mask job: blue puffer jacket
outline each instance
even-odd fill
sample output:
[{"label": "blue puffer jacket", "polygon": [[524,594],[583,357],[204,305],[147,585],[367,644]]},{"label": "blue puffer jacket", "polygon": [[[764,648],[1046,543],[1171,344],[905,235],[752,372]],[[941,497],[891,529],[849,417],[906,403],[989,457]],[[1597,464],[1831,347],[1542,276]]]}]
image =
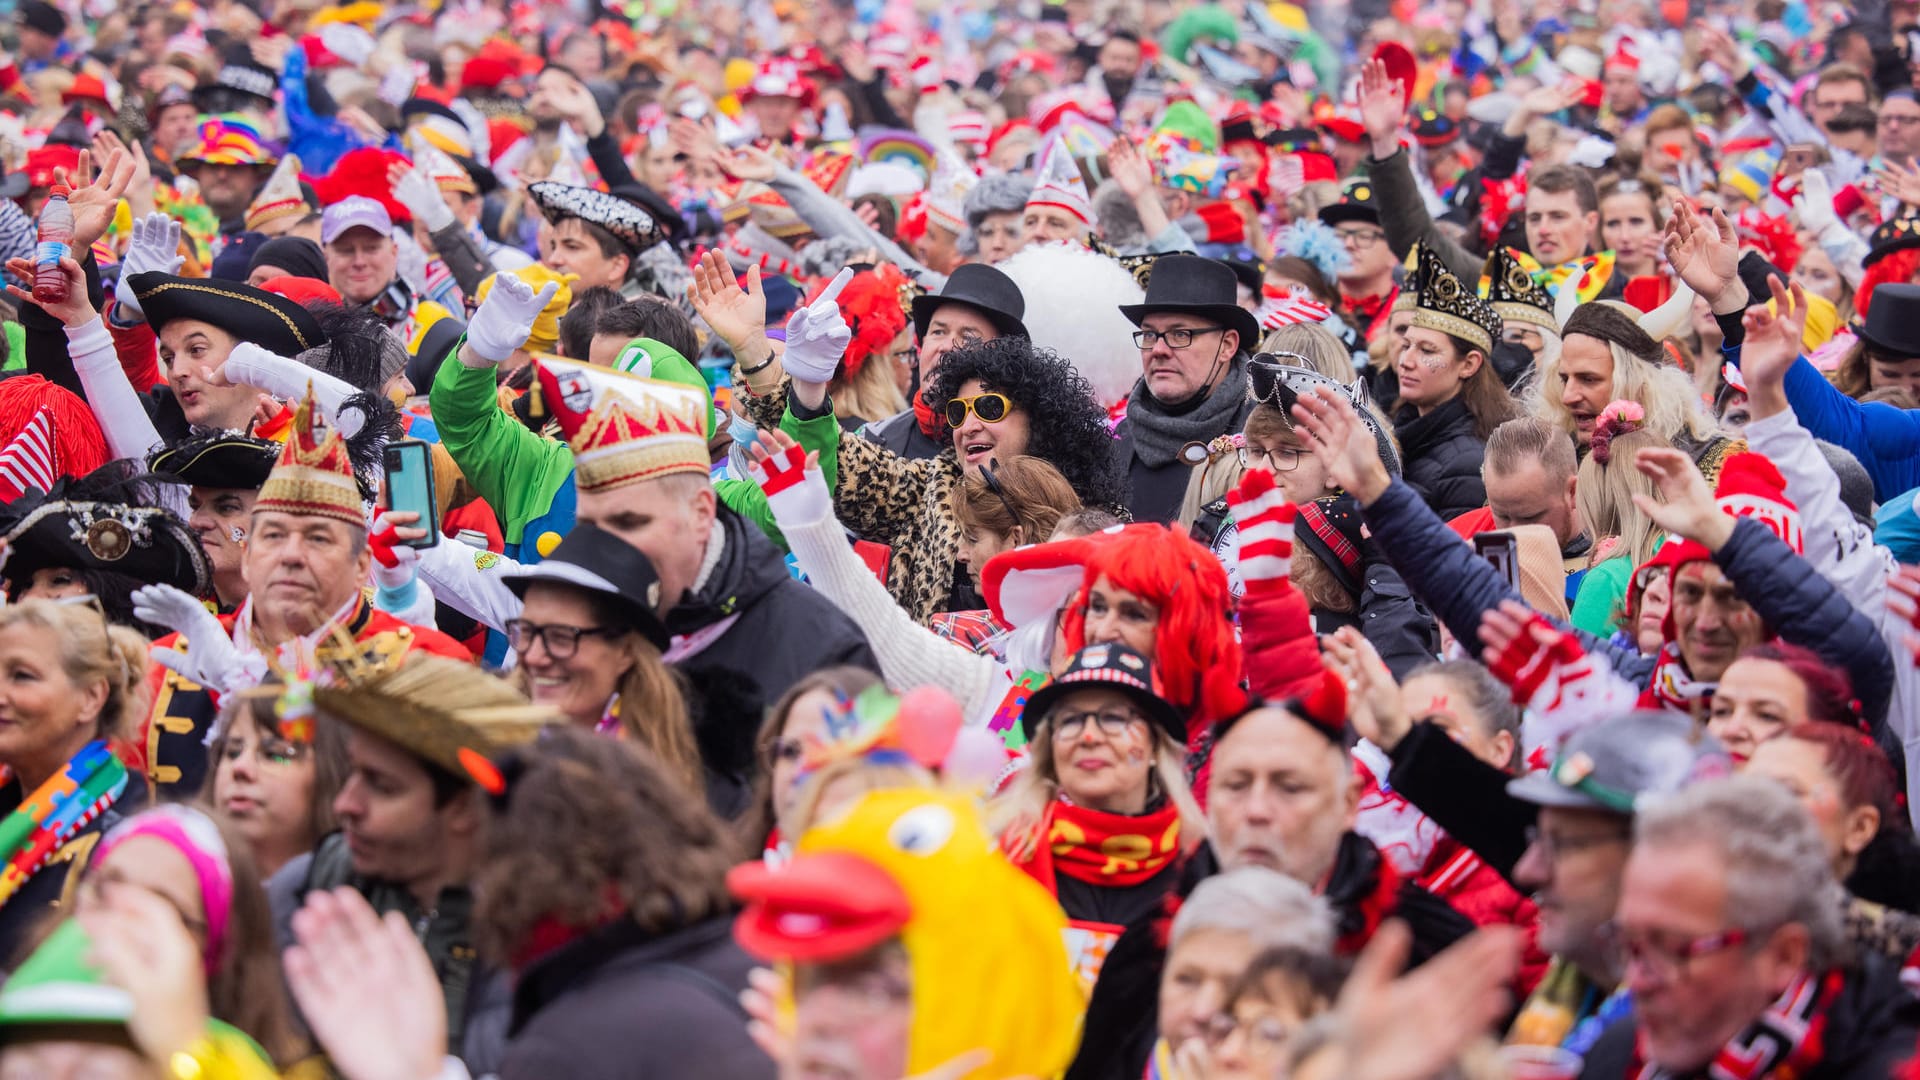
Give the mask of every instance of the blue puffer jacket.
[{"label": "blue puffer jacket", "polygon": [[[1859,460],[1874,482],[1876,502],[1886,502],[1920,485],[1920,410],[1905,410],[1881,402],[1862,403],[1841,392],[1803,356],[1797,359],[1783,379],[1784,391],[1799,421],[1816,438],[1841,446]],[[1725,356],[1738,366],[1740,349],[1723,349]]]}]

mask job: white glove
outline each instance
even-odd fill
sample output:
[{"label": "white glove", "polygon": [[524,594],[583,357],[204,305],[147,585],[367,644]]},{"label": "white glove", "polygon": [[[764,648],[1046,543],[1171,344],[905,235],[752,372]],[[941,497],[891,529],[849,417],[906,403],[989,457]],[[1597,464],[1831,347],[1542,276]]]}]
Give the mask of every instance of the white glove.
[{"label": "white glove", "polygon": [[182,224],[178,221],[161,213],[151,213],[134,223],[128,249],[123,257],[115,290],[118,312],[123,315],[123,323],[139,322],[145,317],[131,284],[133,275],[148,272],[178,273],[185,260],[178,252]]},{"label": "white glove", "polygon": [[316,369],[297,359],[283,357],[255,343],[237,342],[219,372],[230,384],[256,387],[283,401],[300,401],[311,386],[322,419],[339,431],[344,439],[358,435],[367,418],[359,408],[347,408],[345,402],[360,391],[343,380]]},{"label": "white glove", "polygon": [[833,512],[833,497],[817,464],[807,467],[807,450],[795,443],[749,464],[749,470],[755,482],[761,487],[777,523],[783,528],[809,525],[829,519]]},{"label": "white glove", "polygon": [[442,195],[438,186],[417,167],[407,168],[393,187],[394,197],[432,234],[454,223],[454,214]]},{"label": "white glove", "polygon": [[489,292],[468,323],[466,344],[482,359],[494,364],[502,363],[528,340],[535,320],[557,291],[558,282],[547,282],[536,295],[532,286],[515,275],[501,273],[495,275]]},{"label": "white glove", "polygon": [[198,599],[170,585],[148,585],[134,591],[131,597],[135,617],[149,623],[176,628],[186,639],[187,652],[164,646],[154,646],[149,652],[154,661],[189,681],[220,694],[256,687],[268,673],[266,660],[257,654],[240,652],[218,620]]},{"label": "white glove", "polygon": [[1826,176],[1817,169],[1810,168],[1803,171],[1800,178],[1800,190],[1793,200],[1793,208],[1801,227],[1818,237],[1828,228],[1840,224],[1834,208],[1831,186]]},{"label": "white glove", "polygon": [[787,324],[786,348],[782,360],[784,371],[796,381],[823,384],[831,380],[851,340],[851,331],[837,307],[837,298],[855,272],[849,267],[842,269],[825,290],[814,302],[795,311]]},{"label": "white glove", "polygon": [[397,250],[397,274],[419,295],[424,295],[428,291],[427,272],[429,257],[425,250],[416,242],[410,230],[398,228],[393,235]]},{"label": "white glove", "polygon": [[355,68],[362,68],[373,55],[377,48],[377,42],[371,33],[359,26],[345,23],[332,23],[320,30],[321,42],[328,50]]}]

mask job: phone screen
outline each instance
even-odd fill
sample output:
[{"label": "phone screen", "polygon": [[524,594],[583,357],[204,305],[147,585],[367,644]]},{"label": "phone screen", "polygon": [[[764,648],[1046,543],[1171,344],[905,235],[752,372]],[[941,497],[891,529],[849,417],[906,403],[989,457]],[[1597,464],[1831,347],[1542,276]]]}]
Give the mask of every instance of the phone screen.
[{"label": "phone screen", "polygon": [[406,542],[407,546],[425,548],[435,545],[440,532],[429,444],[418,440],[401,440],[386,447],[384,452],[388,509],[397,512],[413,512],[419,515],[417,527],[427,530],[426,537]]}]

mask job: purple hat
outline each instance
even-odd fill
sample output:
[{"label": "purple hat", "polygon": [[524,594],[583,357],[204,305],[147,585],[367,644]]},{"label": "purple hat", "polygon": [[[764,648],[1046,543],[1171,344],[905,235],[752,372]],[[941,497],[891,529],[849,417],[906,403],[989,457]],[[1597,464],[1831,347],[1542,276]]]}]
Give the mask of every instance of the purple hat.
[{"label": "purple hat", "polygon": [[391,237],[394,227],[392,219],[385,207],[377,200],[363,196],[350,196],[325,208],[322,215],[321,234],[323,244],[331,244],[351,228],[362,227],[370,229],[384,237]]}]

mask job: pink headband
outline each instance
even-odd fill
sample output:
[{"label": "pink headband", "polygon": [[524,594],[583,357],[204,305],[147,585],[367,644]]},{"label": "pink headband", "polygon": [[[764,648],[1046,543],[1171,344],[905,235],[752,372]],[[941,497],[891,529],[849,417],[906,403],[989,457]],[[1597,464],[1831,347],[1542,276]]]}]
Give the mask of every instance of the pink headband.
[{"label": "pink headband", "polygon": [[96,865],[125,841],[141,836],[156,838],[172,846],[188,860],[198,881],[206,914],[208,936],[204,966],[210,976],[217,968],[232,907],[233,879],[226,846],[212,820],[198,810],[176,804],[163,804],[126,820],[103,840],[94,858]]}]

